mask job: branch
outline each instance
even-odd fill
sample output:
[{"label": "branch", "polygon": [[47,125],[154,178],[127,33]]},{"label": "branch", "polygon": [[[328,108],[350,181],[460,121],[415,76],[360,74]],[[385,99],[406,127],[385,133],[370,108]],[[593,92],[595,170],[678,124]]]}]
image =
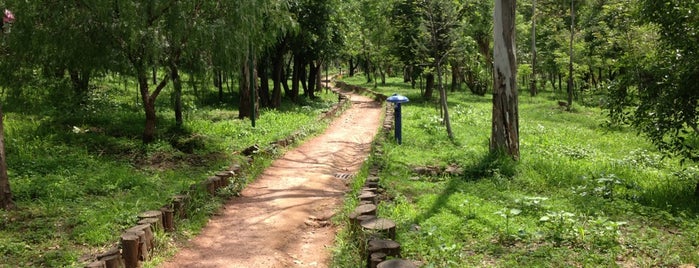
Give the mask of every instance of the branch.
[{"label": "branch", "polygon": [[155,99],[165,87],[168,83],[170,79],[170,74],[168,73],[167,72],[165,76],[163,79],[157,86],[153,92],[149,97],[151,99]]}]

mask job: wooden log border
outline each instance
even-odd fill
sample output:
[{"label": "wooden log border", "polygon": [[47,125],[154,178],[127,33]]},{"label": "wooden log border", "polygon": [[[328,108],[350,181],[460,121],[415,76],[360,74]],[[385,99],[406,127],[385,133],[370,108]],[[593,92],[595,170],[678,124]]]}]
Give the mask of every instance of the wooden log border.
[{"label": "wooden log border", "polygon": [[[388,268],[417,267],[412,261],[401,259],[401,245],[396,241],[396,228],[395,223],[389,219],[377,218],[376,210],[370,210],[368,206],[380,206],[383,191],[379,174],[382,168],[381,163],[370,163],[367,177],[363,186],[356,196],[358,205],[353,212],[348,215],[348,222],[351,230],[360,235],[355,235],[356,241],[360,255],[364,256],[367,268],[383,267]],[[379,134],[372,145],[372,153],[379,157],[383,155],[383,142],[392,136],[394,125],[394,108],[390,105],[385,103],[384,110],[383,135]],[[337,85],[344,90],[374,94],[376,101],[385,101],[386,97],[367,89],[338,82]],[[377,231],[384,233],[382,238],[369,233]]]},{"label": "wooden log border", "polygon": [[[138,220],[137,225],[124,231],[118,238],[117,246],[97,255],[93,258],[84,263],[84,267],[124,268],[141,267],[141,262],[147,260],[155,242],[155,233],[160,231],[171,232],[175,231],[177,222],[187,218],[193,191],[205,191],[210,195],[218,195],[221,189],[236,185],[236,181],[242,180],[241,172],[252,163],[254,154],[242,163],[234,164],[225,170],[219,171],[197,183],[193,184],[186,190],[179,194],[175,195],[163,206],[156,210],[144,212],[136,216]],[[334,93],[338,94],[338,102],[319,116],[317,120],[329,120],[342,112],[349,100],[346,94],[339,90],[333,89]],[[270,143],[268,147],[261,150],[270,152],[279,147],[288,147],[304,137],[304,133],[298,131],[286,137]],[[343,82],[335,82],[335,88],[339,86]],[[232,153],[242,155],[242,151]],[[150,228],[143,229],[145,225]]]}]

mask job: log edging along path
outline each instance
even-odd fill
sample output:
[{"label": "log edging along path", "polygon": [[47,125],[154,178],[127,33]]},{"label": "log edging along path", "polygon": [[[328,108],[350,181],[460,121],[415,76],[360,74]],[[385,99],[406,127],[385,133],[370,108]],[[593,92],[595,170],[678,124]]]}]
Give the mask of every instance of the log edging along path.
[{"label": "log edging along path", "polygon": [[355,174],[361,167],[368,156],[373,141],[381,124],[382,103],[364,96],[348,94],[352,105],[329,126],[326,132],[306,142],[275,161],[237,197],[228,202],[225,209],[211,219],[200,235],[193,239],[170,261],[163,263],[161,267],[327,267],[331,256],[330,248],[335,238],[335,228],[327,221],[339,209],[348,189],[346,177],[337,175]]},{"label": "log edging along path", "polygon": [[[198,183],[191,186],[180,194],[174,196],[161,208],[141,213],[137,216],[139,220],[137,224],[123,232],[117,239],[116,245],[103,252],[96,255],[84,267],[140,267],[142,262],[149,260],[149,256],[154,249],[155,239],[153,234],[159,231],[173,232],[179,220],[187,218],[187,204],[191,199],[191,194],[196,191],[206,192],[210,195],[217,195],[220,189],[231,186],[236,187],[244,181],[241,174],[252,160],[250,155],[246,161],[231,165],[228,169],[216,172],[211,176],[203,179]],[[318,116],[318,120],[328,120],[338,115],[346,105],[348,101],[342,92],[337,92],[340,101]],[[296,132],[284,138],[271,143],[267,149],[273,149],[277,147],[286,147],[292,145],[297,139],[302,138],[300,133]],[[259,150],[258,145],[253,145],[243,150]],[[239,152],[235,154],[247,154],[244,152]]]}]

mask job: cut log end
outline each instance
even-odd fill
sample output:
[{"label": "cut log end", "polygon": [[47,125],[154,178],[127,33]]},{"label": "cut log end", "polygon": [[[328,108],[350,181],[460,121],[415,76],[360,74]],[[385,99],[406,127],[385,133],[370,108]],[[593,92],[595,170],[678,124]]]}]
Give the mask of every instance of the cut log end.
[{"label": "cut log end", "polygon": [[377,265],[377,268],[417,268],[417,266],[410,261],[401,259],[394,259],[382,262]]},{"label": "cut log end", "polygon": [[379,234],[383,237],[393,240],[395,240],[396,224],[392,220],[380,218],[376,218],[374,219],[366,220],[361,222],[361,226],[366,232],[370,233]]}]

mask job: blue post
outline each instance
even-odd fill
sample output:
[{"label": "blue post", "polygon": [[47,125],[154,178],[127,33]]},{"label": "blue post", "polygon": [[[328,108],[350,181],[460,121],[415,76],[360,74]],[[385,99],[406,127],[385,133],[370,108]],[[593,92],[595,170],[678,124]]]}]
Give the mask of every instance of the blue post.
[{"label": "blue post", "polygon": [[396,94],[394,94],[386,99],[387,101],[394,104],[394,110],[395,132],[395,138],[398,144],[402,144],[402,124],[401,119],[402,121],[401,108],[401,103],[405,103],[409,101],[407,97]]},{"label": "blue post", "polygon": [[398,144],[402,144],[402,124],[401,119],[402,121],[401,108],[401,103],[395,103],[394,106],[395,129],[395,138]]}]

